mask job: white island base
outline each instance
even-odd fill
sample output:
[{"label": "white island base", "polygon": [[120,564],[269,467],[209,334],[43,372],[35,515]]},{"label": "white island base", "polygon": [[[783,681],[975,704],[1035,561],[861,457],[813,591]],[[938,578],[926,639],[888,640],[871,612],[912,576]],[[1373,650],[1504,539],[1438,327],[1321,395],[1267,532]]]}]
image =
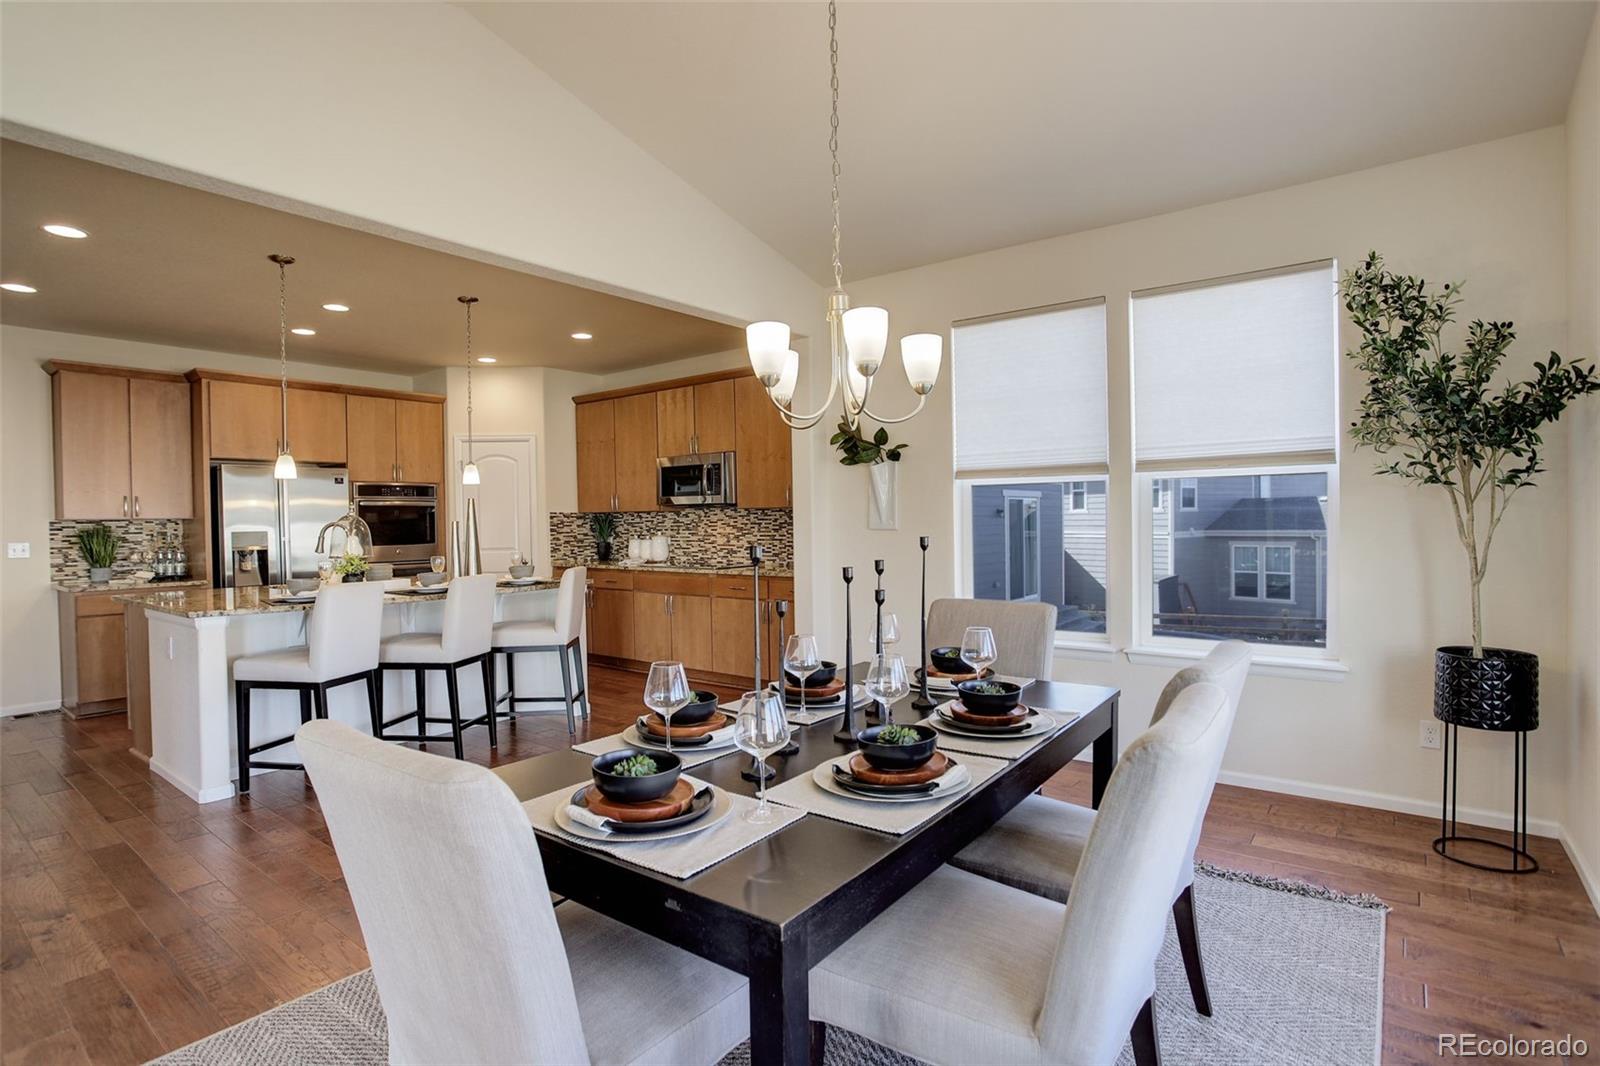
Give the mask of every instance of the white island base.
[{"label": "white island base", "polygon": [[[152,770],[197,802],[210,803],[234,797],[237,772],[234,689],[230,665],[237,658],[303,644],[308,610],[271,605],[254,590],[193,589],[125,597],[144,606],[148,621]],[[252,693],[252,744],[292,734],[300,724],[298,692],[256,689]],[[385,598],[383,637],[412,632],[439,632],[444,604],[438,600],[419,601],[391,595]],[[537,587],[503,590],[497,598],[497,620],[553,620],[557,595],[555,582],[543,582]],[[516,666],[520,696],[560,695],[563,686],[556,654],[521,655]],[[328,716],[371,734],[366,686],[358,681],[329,691]],[[396,670],[384,674],[384,716],[387,721],[414,710],[414,673]],[[474,666],[460,670],[461,717],[466,720],[483,714],[483,688]],[[449,717],[445,675],[441,671],[426,672],[429,716]],[[261,754],[261,758],[299,762],[293,742]],[[431,722],[426,731],[450,743],[450,726]],[[497,655],[496,694],[505,694],[506,680]],[[399,733],[418,732],[414,718],[396,725]],[[296,771],[253,770],[254,775]],[[552,703],[554,713],[563,714],[559,703]]]}]

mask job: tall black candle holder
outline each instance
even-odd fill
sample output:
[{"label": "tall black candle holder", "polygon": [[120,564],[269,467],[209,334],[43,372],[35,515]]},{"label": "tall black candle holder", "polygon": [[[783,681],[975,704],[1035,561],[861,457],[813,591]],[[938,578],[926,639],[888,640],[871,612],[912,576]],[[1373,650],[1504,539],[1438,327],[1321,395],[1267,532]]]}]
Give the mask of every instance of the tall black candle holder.
[{"label": "tall black candle holder", "polygon": [[[761,640],[761,624],[760,568],[763,557],[763,548],[753,543],[748,549],[753,580],[753,644],[754,682],[752,691],[758,695],[763,692],[763,674]],[[776,771],[769,767],[759,758],[753,755],[751,766],[740,773],[744,780],[755,782],[770,780],[776,776]]]},{"label": "tall black candle holder", "polygon": [[929,537],[923,536],[918,539],[921,555],[920,628],[921,650],[921,662],[919,672],[919,692],[912,704],[913,708],[920,711],[928,711],[937,707],[937,703],[930,698],[927,679],[929,664],[927,629],[926,583],[927,553],[929,546]]},{"label": "tall black candle holder", "polygon": [[[778,620],[778,630],[776,646],[779,650],[774,653],[778,661],[778,668],[773,686],[781,698],[786,698],[782,658],[786,644],[786,621],[789,605],[787,600],[777,600],[772,604]],[[782,756],[790,756],[798,753],[800,749],[796,734],[792,734],[788,743],[775,754]]]},{"label": "tall black candle holder", "polygon": [[836,741],[851,746],[856,745],[853,670],[853,638],[850,587],[853,580],[853,567],[843,567],[842,576],[845,587],[845,682],[844,686],[845,706],[841,727],[833,734]]},{"label": "tall black candle holder", "polygon": [[[874,596],[877,609],[877,635],[875,641],[875,654],[880,657],[884,651],[882,636],[882,609],[886,596],[885,590],[881,586],[875,590]],[[869,700],[866,705],[865,714],[867,719],[876,722],[884,721],[884,708],[875,700]]]},{"label": "tall black candle holder", "polygon": [[874,569],[877,576],[877,585],[875,591],[876,612],[873,645],[875,654],[882,654],[884,649],[882,639],[882,608],[885,601],[885,592],[883,588],[883,577],[885,570],[885,560],[878,559],[874,561]]}]

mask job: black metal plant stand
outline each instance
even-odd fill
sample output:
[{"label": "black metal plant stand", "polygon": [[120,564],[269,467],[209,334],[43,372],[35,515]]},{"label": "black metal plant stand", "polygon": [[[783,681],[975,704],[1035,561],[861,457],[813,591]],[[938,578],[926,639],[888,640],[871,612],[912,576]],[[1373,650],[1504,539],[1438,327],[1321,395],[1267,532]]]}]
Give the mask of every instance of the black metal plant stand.
[{"label": "black metal plant stand", "polygon": [[[1432,842],[1433,850],[1446,859],[1476,869],[1499,873],[1526,874],[1538,871],[1540,865],[1527,849],[1528,781],[1527,763],[1528,730],[1514,731],[1512,844],[1458,832],[1456,796],[1459,773],[1458,741],[1460,725],[1446,721],[1442,746],[1444,755],[1443,790],[1441,805],[1441,835]],[[1500,849],[1510,854],[1510,865],[1495,866],[1472,861],[1450,853],[1447,846],[1459,841]]]},{"label": "black metal plant stand", "polygon": [[918,694],[912,703],[913,708],[920,711],[934,710],[939,705],[930,698],[927,681],[928,659],[926,583],[926,562],[929,539],[926,535],[919,538],[921,553],[921,585],[919,618],[920,622],[921,656],[918,673],[919,679]]}]

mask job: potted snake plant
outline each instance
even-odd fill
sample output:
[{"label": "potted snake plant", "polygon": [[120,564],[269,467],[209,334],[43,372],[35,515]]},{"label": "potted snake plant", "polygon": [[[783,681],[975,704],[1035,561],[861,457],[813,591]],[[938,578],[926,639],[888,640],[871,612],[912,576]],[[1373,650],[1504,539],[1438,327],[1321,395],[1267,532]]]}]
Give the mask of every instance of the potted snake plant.
[{"label": "potted snake plant", "polygon": [[104,584],[110,580],[122,538],[103,522],[78,529],[76,536],[78,550],[89,568],[89,581],[96,584]]}]

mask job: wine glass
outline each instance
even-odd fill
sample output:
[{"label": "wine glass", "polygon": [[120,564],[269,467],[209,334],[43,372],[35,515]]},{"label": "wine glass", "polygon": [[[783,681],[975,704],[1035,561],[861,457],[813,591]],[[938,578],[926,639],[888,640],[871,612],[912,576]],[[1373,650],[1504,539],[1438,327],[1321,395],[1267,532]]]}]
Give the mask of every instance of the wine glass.
[{"label": "wine glass", "polygon": [[880,704],[882,721],[889,721],[891,705],[910,693],[910,684],[903,658],[898,655],[881,653],[874,656],[867,671],[866,685],[867,693]]},{"label": "wine glass", "polygon": [[682,662],[672,661],[658,661],[651,663],[644,690],[643,701],[648,708],[658,714],[666,724],[666,746],[668,753],[672,751],[670,724],[672,714],[690,702],[692,695]]},{"label": "wine glass", "polygon": [[886,648],[900,641],[900,632],[897,617],[894,612],[883,612],[878,637],[879,648]]},{"label": "wine glass", "polygon": [[432,555],[429,560],[431,572],[435,574],[444,574],[447,560],[445,556],[441,555]]},{"label": "wine glass", "polygon": [[966,628],[961,647],[961,659],[971,666],[977,676],[981,677],[987,667],[997,659],[997,652],[992,630],[988,627],[975,626]]},{"label": "wine glass", "polygon": [[781,699],[771,690],[746,692],[740,700],[734,728],[734,740],[737,747],[753,756],[759,766],[758,779],[758,806],[744,816],[747,821],[758,824],[772,821],[772,813],[765,797],[765,783],[769,772],[765,764],[767,757],[785,746],[789,738],[788,725]]},{"label": "wine glass", "polygon": [[318,560],[317,567],[317,572],[320,584],[324,585],[328,584],[333,573],[334,564],[331,558],[325,557]]},{"label": "wine glass", "polygon": [[806,681],[822,667],[816,640],[813,635],[799,633],[790,636],[787,640],[784,652],[784,665],[787,671],[800,678],[800,692],[801,696],[800,713],[805,714]]}]

